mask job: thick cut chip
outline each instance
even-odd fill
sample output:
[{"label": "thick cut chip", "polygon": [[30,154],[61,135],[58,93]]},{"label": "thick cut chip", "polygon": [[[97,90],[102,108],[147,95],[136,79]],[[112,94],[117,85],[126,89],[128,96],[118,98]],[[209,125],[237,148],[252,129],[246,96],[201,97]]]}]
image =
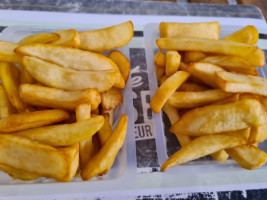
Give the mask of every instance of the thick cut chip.
[{"label": "thick cut chip", "polygon": [[39,142],[53,146],[66,146],[71,145],[84,140],[91,137],[103,126],[104,120],[103,116],[96,116],[89,119],[74,123],[70,124],[64,124],[54,125],[36,128],[23,131],[14,132],[14,134],[26,137]]},{"label": "thick cut chip", "polygon": [[0,164],[0,170],[1,170],[6,173],[11,177],[14,179],[18,179],[26,181],[29,181],[34,180],[42,176],[39,174],[30,172],[23,170],[11,167],[6,165]]},{"label": "thick cut chip", "polygon": [[182,83],[186,81],[190,74],[186,72],[182,71],[178,71],[167,79],[156,91],[150,102],[150,106],[154,113],[158,113],[161,109],[162,107],[168,99],[171,94],[175,92],[175,91]]},{"label": "thick cut chip", "polygon": [[19,72],[15,65],[2,62],[4,63],[0,63],[1,78],[3,83],[4,88],[10,101],[15,108],[19,111],[25,111],[25,110],[27,106],[26,105],[19,96],[18,87],[19,81],[18,83],[19,76]]},{"label": "thick cut chip", "polygon": [[265,58],[264,53],[259,47],[245,44],[236,42],[225,41],[219,40],[197,39],[198,38],[185,38],[179,37],[181,38],[161,38],[156,40],[156,42],[159,48],[163,50],[189,51],[200,51],[210,53],[215,53],[227,55],[238,56],[245,58],[251,65],[256,65],[254,66],[262,67],[263,66],[265,62]]},{"label": "thick cut chip", "polygon": [[267,97],[267,80],[261,77],[258,77],[249,75],[245,75],[228,72],[216,72],[215,74],[216,78],[216,82],[219,87],[223,90],[227,92],[237,93],[238,92],[244,92],[262,95]]},{"label": "thick cut chip", "polygon": [[53,178],[57,180],[62,181],[67,172],[68,168],[68,164],[66,159],[63,153],[59,150],[50,146],[38,143],[23,137],[18,136],[14,135],[4,134],[0,134],[0,164],[6,165],[10,167],[18,169],[27,171],[33,173],[40,174],[43,176]]},{"label": "thick cut chip", "polygon": [[154,59],[154,63],[157,67],[164,68],[165,68],[166,62],[166,56],[164,52],[160,51],[159,51],[155,54]]},{"label": "thick cut chip", "polygon": [[116,72],[114,70],[94,71],[79,71],[70,69],[66,69],[54,64],[46,62],[37,58],[25,56],[23,60],[26,69],[35,79],[48,86],[49,86],[61,89],[70,90],[81,90],[91,88],[96,89],[100,92],[107,90],[113,86],[115,81],[116,76]]},{"label": "thick cut chip", "polygon": [[207,63],[193,63],[188,65],[187,70],[193,76],[202,81],[208,85],[214,88],[218,88],[218,86],[216,84],[215,76],[215,72],[220,71],[226,71],[220,67],[219,66]]},{"label": "thick cut chip", "polygon": [[185,63],[190,63],[197,62],[204,58],[207,55],[203,52],[195,51],[188,51],[184,53],[184,55],[183,59]]},{"label": "thick cut chip", "polygon": [[161,167],[161,171],[165,171],[168,168],[176,166],[205,156],[216,152],[220,150],[226,149],[245,144],[245,140],[238,137],[222,135],[207,135],[209,136],[205,136],[199,137],[189,143],[181,148],[181,149],[171,156]]},{"label": "thick cut chip", "polygon": [[17,52],[24,55],[33,56],[52,63],[57,64],[65,68],[73,69],[78,70],[101,70],[118,69],[116,65],[112,60],[105,56],[101,54],[81,50],[72,48],[59,46],[48,44],[31,44],[25,45],[17,47],[15,50]]},{"label": "thick cut chip", "polygon": [[66,30],[62,30],[54,32],[60,36],[59,39],[56,40],[51,42],[51,44],[57,45],[70,47],[77,48],[78,48],[80,44],[80,40],[78,32],[74,29],[70,29]]},{"label": "thick cut chip", "polygon": [[128,120],[127,115],[123,114],[120,119],[116,127],[106,143],[105,144],[100,150],[90,161],[86,166],[84,170],[81,175],[83,179],[84,180],[88,180],[107,169],[111,167],[118,152],[122,146],[124,142],[127,131],[127,126]]},{"label": "thick cut chip", "polygon": [[242,99],[239,98],[239,93],[235,93],[237,94],[232,94],[232,95],[224,99],[218,101],[210,105],[221,105],[229,103],[231,103],[236,102]]},{"label": "thick cut chip", "polygon": [[56,110],[45,110],[32,112],[16,114],[13,114],[5,118],[0,120],[0,132],[10,132],[28,129],[42,126],[51,124],[62,121],[69,118],[69,114],[66,111],[62,110],[54,109]]},{"label": "thick cut chip", "polygon": [[131,68],[131,65],[129,59],[123,54],[120,51],[114,50],[110,52],[108,56],[117,66],[124,80],[125,84],[127,83],[129,76]]},{"label": "thick cut chip", "polygon": [[159,28],[160,33],[160,37],[184,37],[201,38],[217,40],[219,39],[220,31],[220,27],[219,22],[215,21],[216,22],[209,22],[191,23],[187,23],[167,22],[161,22]]},{"label": "thick cut chip", "polygon": [[14,49],[18,47],[19,45],[14,43],[4,42],[5,41],[0,41],[0,61],[7,62],[18,63],[22,63],[22,56],[19,55],[14,52]]},{"label": "thick cut chip", "polygon": [[174,124],[171,129],[171,132],[175,133],[188,135],[197,136],[208,134],[212,134],[243,129],[252,126],[259,126],[267,121],[266,112],[258,100],[246,99],[244,100],[232,103],[220,105],[213,105],[207,106],[200,108],[195,109],[188,112],[181,117],[179,121]]},{"label": "thick cut chip", "polygon": [[228,41],[232,41],[244,43],[252,45],[256,44],[259,38],[259,34],[257,28],[255,26],[251,25],[248,25],[243,28],[221,39],[221,40]]},{"label": "thick cut chip", "polygon": [[240,145],[242,146],[239,146],[229,149],[226,150],[230,157],[234,159],[238,164],[240,166],[243,168],[250,170],[256,169],[260,167],[266,163],[267,158],[267,154],[263,151],[253,146],[244,145]]},{"label": "thick cut chip", "polygon": [[52,42],[60,38],[60,36],[56,33],[37,33],[39,34],[31,35],[22,39],[19,43],[19,45],[31,44],[35,43],[44,44]]},{"label": "thick cut chip", "polygon": [[[85,140],[81,141],[79,144],[79,156],[80,160],[79,161],[81,170],[82,170],[92,157],[95,153],[94,145],[92,139],[92,137],[90,137]],[[76,106],[76,117],[78,122],[84,120],[90,119],[91,117],[91,105],[88,103],[83,103]]]},{"label": "thick cut chip", "polygon": [[123,101],[123,98],[121,92],[118,88],[112,87],[112,88],[106,91],[101,93],[101,100],[102,108],[105,110],[113,110],[119,106]]},{"label": "thick cut chip", "polygon": [[169,98],[167,102],[168,103],[173,106],[177,108],[190,108],[197,107],[209,104],[231,96],[231,93],[227,93],[219,89],[215,89],[213,90],[200,91],[192,92],[176,92],[172,94]]},{"label": "thick cut chip", "polygon": [[87,31],[83,32],[79,32],[80,40],[80,44],[79,48],[95,52],[101,52],[110,50],[121,47],[127,44],[132,39],[134,31],[133,23],[130,21],[128,21],[123,23],[109,27],[97,30]]},{"label": "thick cut chip", "polygon": [[225,56],[219,55],[221,56],[209,56],[199,61],[200,62],[209,63],[220,66],[227,70],[240,73],[248,74],[256,76],[260,75],[259,74],[255,68],[248,62],[244,59],[240,57],[234,56]]},{"label": "thick cut chip", "polygon": [[20,70],[20,74],[19,83],[22,84],[29,83],[27,84],[32,84],[36,82],[35,80],[29,73],[25,68],[23,64],[19,64],[18,67]]},{"label": "thick cut chip", "polygon": [[0,118],[2,118],[2,119],[9,116],[10,115],[16,113],[16,110],[9,101],[8,97],[6,93],[2,84],[0,84]]},{"label": "thick cut chip", "polygon": [[101,96],[99,92],[96,91],[98,90],[93,89],[89,89],[77,91],[69,91],[53,88],[37,85],[26,84],[22,84],[19,88],[19,93],[23,101],[32,105],[53,108],[58,108],[67,110],[74,111],[77,105],[84,102],[89,102],[91,105],[92,110],[95,110],[97,108],[101,101]]},{"label": "thick cut chip", "polygon": [[155,71],[157,80],[159,81],[161,77],[163,77],[165,74],[165,68],[159,67],[156,66]]},{"label": "thick cut chip", "polygon": [[168,51],[166,55],[166,65],[165,70],[166,68],[166,75],[169,76],[173,75],[177,70],[178,72],[178,70],[180,63],[181,59],[181,55],[176,51]]}]

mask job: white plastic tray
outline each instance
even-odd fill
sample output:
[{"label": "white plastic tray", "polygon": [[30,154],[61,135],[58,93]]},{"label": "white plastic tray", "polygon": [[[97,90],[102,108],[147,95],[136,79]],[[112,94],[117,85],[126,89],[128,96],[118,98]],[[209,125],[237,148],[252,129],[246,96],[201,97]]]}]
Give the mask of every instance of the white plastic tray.
[{"label": "white plastic tray", "polygon": [[[44,27],[22,26],[11,26],[5,29],[4,29],[1,35],[1,39],[4,41],[17,43],[23,38],[27,36],[43,32],[53,32],[59,30],[68,29],[68,27],[60,27],[60,29],[55,27]],[[124,113],[128,116],[128,126],[127,135],[133,135],[133,120],[132,100],[129,94],[131,91],[131,81],[129,80],[125,88],[122,93],[123,93],[124,100],[122,104],[114,111],[114,119],[113,123],[115,127],[121,115]],[[121,177],[125,172],[127,168],[127,149],[126,151],[127,142],[125,142],[123,146],[119,152],[117,156],[113,166],[108,174],[102,177],[94,178],[89,181],[104,181],[117,179]],[[44,178],[40,178],[36,180],[30,181],[25,181],[15,180],[11,178],[6,174],[0,171],[0,185],[25,184],[53,183],[57,182],[52,179]],[[117,49],[129,58],[129,49],[128,45],[124,46],[124,47]],[[72,182],[80,182],[82,181],[80,177],[76,177],[78,178],[73,178]],[[90,30],[86,29],[77,28],[76,31]],[[75,28],[74,26],[70,28]]]},{"label": "white plastic tray", "polygon": [[[205,157],[203,158],[189,162],[178,167],[168,169],[168,173],[182,174],[187,173],[193,173],[218,172],[226,172],[240,170],[240,171],[244,170],[236,164],[236,162],[229,158],[225,163],[221,163],[212,159],[209,157]],[[154,56],[157,52],[158,48],[156,44],[156,39],[160,37],[159,34],[159,24],[153,24],[147,24],[144,28],[145,45],[146,51],[146,56],[148,68],[149,78],[149,83],[151,91],[151,96],[153,96],[155,92],[158,87],[158,83],[156,79],[155,69],[155,65],[153,61]],[[168,158],[168,153],[167,155],[168,148],[176,148],[172,146],[167,146],[167,140],[165,130],[170,130],[170,125],[167,118],[163,116],[163,111],[161,111],[157,114],[153,114],[154,122],[155,126],[154,128],[156,137],[157,145],[157,149],[160,165],[162,165]],[[220,36],[223,37],[232,33],[243,27],[241,26],[221,26],[221,31]],[[258,68],[261,77],[265,77],[267,66],[262,67],[264,68]],[[267,152],[267,141],[259,144],[259,148]],[[267,164],[266,164],[260,168],[262,169],[267,168]],[[172,137],[171,139],[177,140],[176,137]],[[177,150],[181,147],[177,146]],[[176,144],[179,145],[179,143]]]}]

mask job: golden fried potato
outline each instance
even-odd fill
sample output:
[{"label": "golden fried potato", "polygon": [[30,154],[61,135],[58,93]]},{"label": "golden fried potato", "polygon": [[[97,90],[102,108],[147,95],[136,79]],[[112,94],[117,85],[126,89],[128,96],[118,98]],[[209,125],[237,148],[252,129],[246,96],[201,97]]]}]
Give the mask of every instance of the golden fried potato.
[{"label": "golden fried potato", "polygon": [[188,23],[168,22],[161,22],[159,26],[160,37],[185,37],[200,38],[217,40],[219,39],[220,31],[220,27],[219,22],[215,21],[213,22],[206,22]]},{"label": "golden fried potato", "polygon": [[171,94],[175,92],[175,91],[182,83],[186,81],[189,76],[189,73],[182,71],[177,71],[177,72],[168,78],[156,91],[150,102],[150,106],[154,113],[158,113],[167,100]]},{"label": "golden fried potato", "polygon": [[69,30],[64,30],[56,31],[55,33],[59,35],[59,37],[58,39],[51,42],[49,43],[51,44],[63,46],[69,47],[78,48],[80,44],[80,40],[78,32],[74,29],[67,29]]},{"label": "golden fried potato", "polygon": [[39,33],[37,34],[28,36],[19,41],[19,43],[17,44],[21,45],[32,44],[36,43],[43,44],[49,43],[55,41],[61,37],[56,33]]},{"label": "golden fried potato", "polygon": [[101,101],[101,97],[99,92],[98,91],[94,89],[90,89],[75,91],[69,91],[53,88],[37,85],[25,84],[21,84],[19,88],[19,93],[23,101],[27,103],[32,105],[45,107],[52,108],[58,108],[67,110],[74,111],[77,105],[84,102],[89,102],[91,105],[92,110],[93,110],[97,109]]},{"label": "golden fried potato", "polygon": [[166,56],[164,52],[160,51],[159,51],[155,54],[154,59],[154,63],[157,67],[161,68],[165,68],[166,62]]},{"label": "golden fried potato", "polygon": [[177,72],[180,65],[181,59],[181,55],[176,51],[167,51],[166,58],[166,65],[165,70],[166,74],[168,77],[172,75],[176,72]]},{"label": "golden fried potato", "polygon": [[49,63],[34,57],[24,56],[23,60],[26,69],[35,79],[48,86],[68,90],[81,90],[91,88],[96,89],[100,92],[110,89],[114,85],[116,77],[116,71],[112,70],[98,71],[81,71],[70,69],[66,69],[59,66],[55,64]]},{"label": "golden fried potato", "polygon": [[97,30],[79,32],[80,40],[80,44],[79,48],[95,52],[101,52],[110,50],[121,47],[127,44],[132,39],[134,31],[134,27],[132,21],[128,21],[123,23]]},{"label": "golden fried potato", "polygon": [[123,101],[123,97],[120,90],[118,88],[112,87],[112,88],[106,91],[101,93],[101,100],[102,108],[105,110],[113,110],[117,108]]},{"label": "golden fried potato", "polygon": [[7,116],[7,117],[0,120],[0,132],[10,132],[29,129],[32,128],[38,127],[51,124],[62,121],[69,118],[69,114],[65,111],[63,110],[55,109],[53,110],[46,110],[31,112],[26,113],[14,114]]},{"label": "golden fried potato", "polygon": [[171,128],[170,132],[176,133],[195,136],[199,136],[207,134],[212,134],[243,129],[252,126],[259,126],[264,123],[266,123],[266,112],[261,105],[258,100],[246,99],[237,102],[220,105],[211,105],[200,108],[197,108],[188,112],[181,117],[179,121],[174,124]]},{"label": "golden fried potato", "polygon": [[18,44],[2,41],[0,41],[0,61],[3,62],[21,63],[22,63],[22,56],[14,52],[14,49],[18,47],[19,46]]},{"label": "golden fried potato", "polygon": [[63,124],[47,126],[22,131],[14,132],[15,135],[17,135],[29,138],[34,141],[35,141],[57,147],[60,146],[66,146],[75,144],[93,136],[99,129],[103,126],[104,120],[103,116],[96,116],[89,119],[70,124]]},{"label": "golden fried potato", "polygon": [[183,57],[185,63],[190,63],[197,62],[206,57],[206,54],[204,52],[196,51],[186,51],[184,55],[184,59]]},{"label": "golden fried potato", "polygon": [[202,136],[195,139],[183,147],[169,158],[161,167],[161,171],[165,171],[168,168],[176,166],[205,156],[220,151],[218,150],[226,149],[245,144],[245,140],[238,137],[222,135],[209,135],[205,136]]},{"label": "golden fried potato", "polygon": [[0,84],[0,118],[2,119],[7,117],[12,114],[16,113],[16,110],[9,101],[8,97],[6,93],[2,84]]}]

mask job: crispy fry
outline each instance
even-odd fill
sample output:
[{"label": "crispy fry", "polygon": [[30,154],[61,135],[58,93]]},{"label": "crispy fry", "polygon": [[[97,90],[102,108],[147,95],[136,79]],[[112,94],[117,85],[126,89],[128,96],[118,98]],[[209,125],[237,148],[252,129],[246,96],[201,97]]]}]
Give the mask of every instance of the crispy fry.
[{"label": "crispy fry", "polygon": [[150,106],[154,113],[158,113],[164,104],[167,100],[170,95],[175,92],[175,91],[182,83],[186,81],[189,76],[189,73],[181,71],[178,71],[167,79],[157,90],[151,100],[150,105]]},{"label": "crispy fry", "polygon": [[109,123],[110,116],[108,115],[110,114],[105,113],[103,114],[105,121],[104,119],[104,123],[101,129],[99,130],[98,135],[99,141],[102,147],[103,147],[106,142],[112,133],[112,124]]},{"label": "crispy fry", "polygon": [[101,98],[102,108],[105,110],[113,110],[119,106],[123,101],[123,97],[120,90],[117,88],[112,87],[112,88],[106,91],[101,93]]},{"label": "crispy fry", "polygon": [[22,100],[19,95],[18,88],[18,82],[19,72],[17,68],[12,64],[1,62],[3,63],[0,63],[1,78],[3,83],[4,88],[10,101],[15,108],[22,112],[25,111],[26,107],[26,105]]},{"label": "crispy fry", "polygon": [[29,83],[27,84],[32,84],[36,82],[35,80],[29,73],[25,68],[23,64],[19,64],[18,67],[20,70],[20,74],[19,83],[22,84]]},{"label": "crispy fry", "polygon": [[209,155],[215,160],[219,161],[220,162],[224,162],[228,159],[229,155],[227,154],[225,150],[222,150],[218,151]]},{"label": "crispy fry", "polygon": [[96,116],[89,119],[74,123],[70,124],[63,124],[47,126],[23,131],[14,132],[14,134],[26,137],[39,142],[53,146],[66,146],[71,145],[84,140],[91,137],[103,126],[104,120],[103,116]]},{"label": "crispy fry", "polygon": [[228,72],[216,72],[215,74],[216,80],[216,84],[223,90],[227,92],[233,92],[231,93],[241,92],[245,92],[267,96],[267,80],[261,77],[257,77],[249,75],[245,75]]},{"label": "crispy fry", "polygon": [[166,74],[168,77],[172,75],[177,71],[178,71],[178,70],[180,63],[181,59],[181,55],[176,51],[167,51],[166,58],[166,64],[165,71],[166,69]]},{"label": "crispy fry", "polygon": [[160,36],[161,37],[184,37],[203,38],[217,40],[219,39],[220,29],[220,27],[219,22],[215,21],[216,22],[207,22],[191,23],[187,23],[167,22],[161,22],[159,26]]},{"label": "crispy fry", "polygon": [[18,114],[12,114],[5,118],[0,120],[0,132],[10,132],[28,129],[42,126],[52,124],[56,122],[59,122],[69,118],[69,114],[66,111],[62,110],[54,109],[56,110],[47,110],[31,112]]},{"label": "crispy fry", "polygon": [[100,92],[104,91],[112,87],[115,81],[116,75],[115,70],[95,71],[80,71],[69,69],[65,69],[57,65],[43,61],[37,58],[25,56],[23,62],[28,72],[37,80],[46,85],[57,88],[61,89],[72,90],[81,90],[91,88],[96,89]]},{"label": "crispy fry", "polygon": [[74,29],[67,29],[69,30],[64,30],[56,31],[55,33],[59,35],[59,37],[58,39],[51,42],[49,43],[56,45],[66,46],[69,47],[78,48],[80,44],[80,40],[78,32]]},{"label": "crispy fry", "polygon": [[241,43],[225,41],[217,40],[200,39],[194,38],[161,38],[156,40],[156,42],[159,48],[163,50],[194,51],[200,51],[210,53],[215,53],[227,55],[238,56],[245,58],[251,65],[256,65],[254,66],[262,67],[263,66],[265,62],[265,58],[264,53],[261,49],[256,46],[249,45]]},{"label": "crispy fry", "polygon": [[7,62],[18,63],[22,63],[22,56],[19,55],[14,52],[14,49],[18,47],[18,44],[12,43],[1,41],[0,42],[0,61]]},{"label": "crispy fry", "polygon": [[126,56],[119,51],[115,50],[114,50],[110,52],[108,56],[117,66],[120,71],[121,74],[125,83],[126,84],[128,80],[131,68],[131,66],[130,62]]},{"label": "crispy fry", "polygon": [[247,61],[244,59],[240,57],[234,56],[209,56],[199,61],[200,62],[209,63],[220,66],[221,67],[227,70],[239,73],[242,73],[251,75],[258,76],[259,74],[255,68]]},{"label": "crispy fry", "polygon": [[248,142],[249,144],[258,143],[265,141],[267,138],[267,124],[265,123],[260,126],[256,127],[252,127],[251,130],[248,140]]},{"label": "crispy fry", "polygon": [[165,68],[160,67],[156,67],[155,71],[157,80],[159,81],[161,77],[163,77],[165,73]]},{"label": "crispy fry", "polygon": [[228,41],[232,41],[239,42],[252,45],[256,44],[259,38],[259,36],[258,31],[255,26],[251,25],[248,25],[237,31],[221,39],[221,40]]},{"label": "crispy fry", "polygon": [[[92,141],[92,137],[90,137],[85,140],[81,141],[79,147],[80,163],[80,167],[82,171],[86,165],[95,153],[94,145]],[[90,119],[91,117],[91,105],[88,103],[83,103],[76,106],[76,117],[78,122],[83,120]]]},{"label": "crispy fry", "polygon": [[188,135],[197,136],[208,134],[212,134],[243,129],[252,126],[258,126],[266,122],[266,111],[262,107],[260,103],[256,100],[248,99],[232,103],[220,105],[213,105],[207,106],[200,108],[195,109],[188,112],[181,117],[179,121],[174,124],[171,129],[171,132]]},{"label": "crispy fry", "polygon": [[59,89],[36,85],[26,84],[22,84],[19,88],[19,93],[24,102],[31,104],[31,105],[47,107],[52,108],[58,108],[67,110],[74,111],[76,107],[79,103],[88,102],[92,105],[92,110],[94,110],[97,108],[101,101],[101,97],[99,92],[98,92],[94,89],[89,89],[78,91],[66,91]]},{"label": "crispy fry", "polygon": [[127,126],[128,120],[127,115],[123,114],[120,119],[116,127],[106,143],[105,144],[100,150],[91,160],[86,166],[84,170],[81,175],[82,175],[83,180],[88,180],[107,169],[108,168],[112,165],[115,158],[118,152],[122,145],[123,145],[127,130]]},{"label": "crispy fry", "polygon": [[30,140],[26,138],[14,135],[4,134],[0,134],[0,164],[6,165],[18,169],[23,170],[34,173],[40,174],[43,176],[53,178],[57,180],[62,181],[67,172],[68,168],[67,166],[68,164],[64,154],[59,150],[50,146],[38,143]]},{"label": "crispy fry", "polygon": [[130,21],[128,21],[123,23],[105,28],[97,30],[81,32],[79,32],[80,40],[80,44],[79,48],[95,52],[100,52],[107,51],[112,49],[121,47],[125,45],[132,39],[134,31],[133,23]]},{"label": "crispy fry", "polygon": [[207,63],[193,63],[188,65],[187,70],[190,74],[198,79],[199,79],[208,85],[214,88],[218,88],[217,84],[216,86],[215,72],[220,71],[226,71],[220,67],[219,66]]},{"label": "crispy fry", "polygon": [[266,163],[267,158],[267,154],[263,151],[253,146],[243,145],[229,149],[226,150],[230,157],[234,159],[238,164],[240,166],[243,168],[248,169],[250,170],[259,168],[260,167]]},{"label": "crispy fry", "polygon": [[240,100],[239,95],[237,92],[236,94],[232,94],[232,95],[224,99],[218,101],[210,105],[223,105],[224,104],[236,102]]},{"label": "crispy fry", "polygon": [[159,51],[155,54],[154,59],[154,63],[157,67],[161,68],[165,68],[166,62],[166,57],[164,52],[160,51]]},{"label": "crispy fry", "polygon": [[215,89],[213,90],[200,91],[192,92],[176,92],[171,95],[167,101],[169,104],[177,108],[190,108],[197,107],[209,104],[226,98],[232,95],[230,94],[232,93],[227,93],[219,89]]},{"label": "crispy fry", "polygon": [[61,37],[56,33],[37,33],[39,34],[31,35],[22,39],[18,44],[21,45],[37,43],[45,44],[48,43],[55,41]]},{"label": "crispy fry", "polygon": [[2,119],[7,117],[11,115],[12,114],[16,113],[16,110],[9,101],[8,97],[6,93],[2,84],[0,84],[0,118]]},{"label": "crispy fry", "polygon": [[165,171],[168,168],[176,166],[193,160],[211,154],[220,150],[230,148],[241,145],[241,144],[245,144],[245,140],[241,139],[240,137],[236,137],[223,135],[208,135],[206,136],[202,136],[197,138],[181,148],[181,149],[171,156],[161,167],[161,171]]}]

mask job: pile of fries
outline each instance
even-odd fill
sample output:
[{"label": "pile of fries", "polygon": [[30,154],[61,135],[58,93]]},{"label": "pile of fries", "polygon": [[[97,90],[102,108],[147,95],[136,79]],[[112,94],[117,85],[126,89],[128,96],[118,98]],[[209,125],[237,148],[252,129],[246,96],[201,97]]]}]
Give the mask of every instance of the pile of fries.
[{"label": "pile of fries", "polygon": [[160,37],[156,42],[160,50],[154,57],[156,75],[160,85],[150,102],[151,109],[157,114],[162,108],[167,115],[172,125],[170,131],[176,135],[181,145],[181,149],[175,153],[162,165],[161,170],[164,171],[169,168],[209,155],[217,161],[224,162],[229,156],[245,169],[255,169],[264,165],[267,159],[267,154],[256,146],[267,138],[267,79],[259,77],[255,67],[263,67],[265,60],[264,52],[256,46],[259,36],[257,29],[253,26],[247,26],[225,37],[220,39],[220,26],[218,22],[200,23],[176,23],[162,22],[159,27]]},{"label": "pile of fries", "polygon": [[[75,176],[80,174],[83,180],[88,180],[96,176],[107,174],[111,168],[118,152],[124,143],[127,129],[127,116],[123,113],[116,127],[112,127],[113,123],[113,112],[123,101],[121,90],[125,87],[130,71],[130,64],[128,58],[119,51],[113,49],[126,45],[133,37],[133,23],[129,21],[124,23],[98,30],[78,32],[74,29],[62,30],[51,33],[41,33],[24,38],[18,44],[0,41],[0,75],[2,83],[0,85],[0,169],[15,179],[32,180],[42,177],[52,178],[58,181],[69,181]],[[110,51],[108,56],[100,53]]]}]

